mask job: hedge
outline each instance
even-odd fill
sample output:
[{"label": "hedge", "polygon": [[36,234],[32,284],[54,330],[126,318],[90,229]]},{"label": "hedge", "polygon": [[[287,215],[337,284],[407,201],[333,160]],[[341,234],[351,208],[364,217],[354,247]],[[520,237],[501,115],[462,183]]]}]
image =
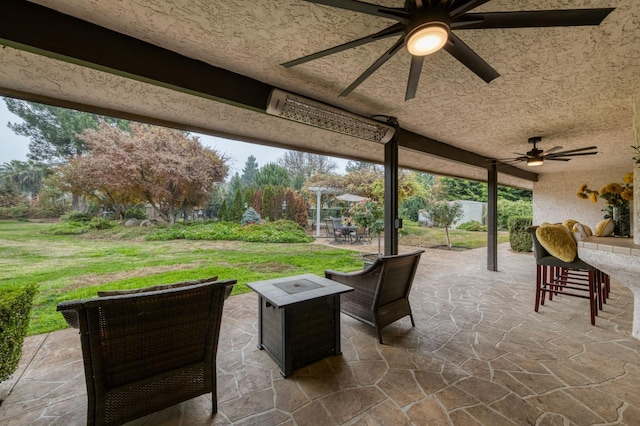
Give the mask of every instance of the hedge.
[{"label": "hedge", "polygon": [[22,287],[5,286],[0,288],[0,361],[0,382],[8,379],[17,367],[21,356],[23,340],[27,332],[34,297],[37,290],[37,285],[34,284]]},{"label": "hedge", "polygon": [[511,249],[520,252],[528,252],[532,250],[533,242],[532,237],[526,229],[532,225],[532,217],[512,217],[509,221],[509,238]]}]

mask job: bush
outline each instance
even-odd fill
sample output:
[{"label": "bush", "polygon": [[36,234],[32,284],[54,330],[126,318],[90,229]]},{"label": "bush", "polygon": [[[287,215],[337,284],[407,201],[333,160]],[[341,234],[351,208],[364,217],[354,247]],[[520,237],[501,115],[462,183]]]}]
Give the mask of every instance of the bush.
[{"label": "bush", "polygon": [[482,224],[478,221],[471,221],[460,224],[457,228],[457,229],[476,232],[487,232],[487,226]]},{"label": "bush", "polygon": [[242,214],[241,224],[244,225],[259,223],[261,219],[260,215],[251,207],[250,207]]},{"label": "bush", "polygon": [[498,199],[498,230],[508,230],[509,220],[514,217],[532,217],[533,215],[532,202],[525,200],[511,201],[503,199]]},{"label": "bush", "polygon": [[132,207],[127,209],[124,214],[124,219],[136,219],[143,220],[148,219],[148,216],[144,208],[136,206],[137,207]]},{"label": "bush", "polygon": [[90,222],[95,217],[92,213],[80,212],[71,212],[64,215],[60,218],[63,222]]},{"label": "bush", "polygon": [[511,249],[520,252],[528,252],[532,250],[533,241],[531,236],[527,230],[532,224],[532,217],[512,217],[509,222],[509,238]]},{"label": "bush", "polygon": [[27,332],[33,300],[37,289],[36,285],[32,284],[24,287],[13,287],[5,286],[0,291],[0,358],[2,361],[0,364],[0,382],[9,378],[17,368],[21,355],[23,341]]},{"label": "bush", "polygon": [[12,219],[23,218],[27,216],[29,212],[29,207],[26,205],[18,205],[20,206],[6,207],[0,207],[0,219]]},{"label": "bush", "polygon": [[160,230],[152,234],[147,235],[146,239],[152,241],[163,241],[176,239],[199,240],[231,240],[251,242],[274,243],[307,243],[313,241],[313,238],[306,235],[304,228],[289,220],[279,220],[274,222],[268,222],[264,224],[252,224],[245,226],[232,222],[217,222],[210,224],[198,224],[187,226],[176,224],[168,228]]},{"label": "bush", "polygon": [[103,218],[94,218],[88,222],[82,221],[65,221],[59,224],[52,226],[46,233],[53,235],[77,235],[86,233],[92,230],[99,230],[110,229],[116,226],[116,222]]}]

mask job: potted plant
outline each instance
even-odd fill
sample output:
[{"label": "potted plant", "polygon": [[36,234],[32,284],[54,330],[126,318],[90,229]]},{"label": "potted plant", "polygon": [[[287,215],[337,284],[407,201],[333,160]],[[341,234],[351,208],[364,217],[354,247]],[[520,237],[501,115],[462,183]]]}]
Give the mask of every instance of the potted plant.
[{"label": "potted plant", "polygon": [[576,196],[583,199],[588,199],[594,203],[600,198],[605,199],[607,204],[605,218],[612,218],[615,225],[614,235],[628,237],[630,234],[630,218],[629,205],[633,198],[633,186],[634,172],[628,172],[623,176],[622,183],[612,182],[604,186],[598,191],[589,189],[586,183],[581,185]]}]

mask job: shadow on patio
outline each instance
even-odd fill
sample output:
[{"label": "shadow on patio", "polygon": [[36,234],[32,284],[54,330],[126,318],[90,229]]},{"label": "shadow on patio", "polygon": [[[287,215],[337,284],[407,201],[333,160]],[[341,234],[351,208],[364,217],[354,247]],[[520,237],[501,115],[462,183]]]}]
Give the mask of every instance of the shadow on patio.
[{"label": "shadow on patio", "polygon": [[[640,424],[640,341],[631,337],[633,293],[613,280],[611,297],[593,327],[589,323],[588,301],[561,296],[546,304],[538,314],[533,311],[535,264],[532,254],[512,253],[504,243],[499,246],[499,273],[486,271],[486,249],[455,252],[429,249],[423,254],[411,297],[417,327],[412,329],[408,316],[383,330],[385,345],[379,345],[373,329],[342,314],[342,356],[331,357],[296,371],[290,378],[282,379],[279,369],[266,352],[257,349],[257,297],[254,293],[231,297],[226,303],[218,355],[218,390],[219,414],[211,418],[209,397],[204,395],[129,424],[199,425],[203,424],[266,425],[335,425],[444,424],[485,425]],[[70,329],[27,338],[15,388],[0,408],[0,423],[8,425],[37,424],[84,424],[86,420],[86,395],[78,331]]]}]

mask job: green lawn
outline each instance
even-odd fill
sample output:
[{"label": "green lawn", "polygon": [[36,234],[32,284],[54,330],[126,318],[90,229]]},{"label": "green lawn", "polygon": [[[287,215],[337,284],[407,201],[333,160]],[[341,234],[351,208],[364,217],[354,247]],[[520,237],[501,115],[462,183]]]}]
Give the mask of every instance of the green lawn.
[{"label": "green lawn", "polygon": [[[429,228],[420,226],[415,222],[405,220],[403,224],[403,231],[399,238],[399,244],[420,247],[440,247],[447,244],[446,237],[444,229],[438,228]],[[487,246],[487,232],[473,232],[454,229],[454,230],[449,229],[449,235],[452,246],[456,248],[472,249]],[[498,243],[509,242],[509,237],[507,231],[498,231]]]},{"label": "green lawn", "polygon": [[[126,289],[207,277],[216,275],[223,279],[238,279],[233,295],[248,292],[247,282],[305,273],[323,274],[324,269],[350,271],[362,268],[362,261],[359,252],[310,243],[275,244],[228,241],[189,240],[147,241],[144,236],[153,231],[147,228],[117,228],[76,235],[53,235],[49,232],[54,225],[43,223],[0,221],[0,292],[3,286],[37,283],[40,287],[34,305],[29,334],[36,334],[61,329],[67,326],[60,314],[54,310],[59,301],[95,297],[97,290]],[[443,229],[424,228],[405,222],[406,235],[400,236],[400,244],[427,247],[446,245]],[[449,231],[455,247],[473,248],[486,246],[486,232]],[[508,241],[507,233],[501,233],[500,242]],[[378,245],[374,236],[373,245]]]},{"label": "green lawn", "polygon": [[362,261],[356,252],[314,244],[274,244],[216,241],[173,240],[169,241],[145,241],[141,236],[133,237],[125,228],[71,236],[48,235],[43,233],[53,225],[38,223],[0,221],[0,288],[9,285],[21,285],[34,282],[39,284],[39,292],[36,296],[29,334],[36,334],[60,329],[66,326],[62,316],[54,310],[59,301],[95,297],[97,290],[133,288],[218,275],[222,279],[238,279],[233,294],[248,292],[247,282],[303,273],[323,274],[324,269],[336,269],[346,271],[362,268]]}]

